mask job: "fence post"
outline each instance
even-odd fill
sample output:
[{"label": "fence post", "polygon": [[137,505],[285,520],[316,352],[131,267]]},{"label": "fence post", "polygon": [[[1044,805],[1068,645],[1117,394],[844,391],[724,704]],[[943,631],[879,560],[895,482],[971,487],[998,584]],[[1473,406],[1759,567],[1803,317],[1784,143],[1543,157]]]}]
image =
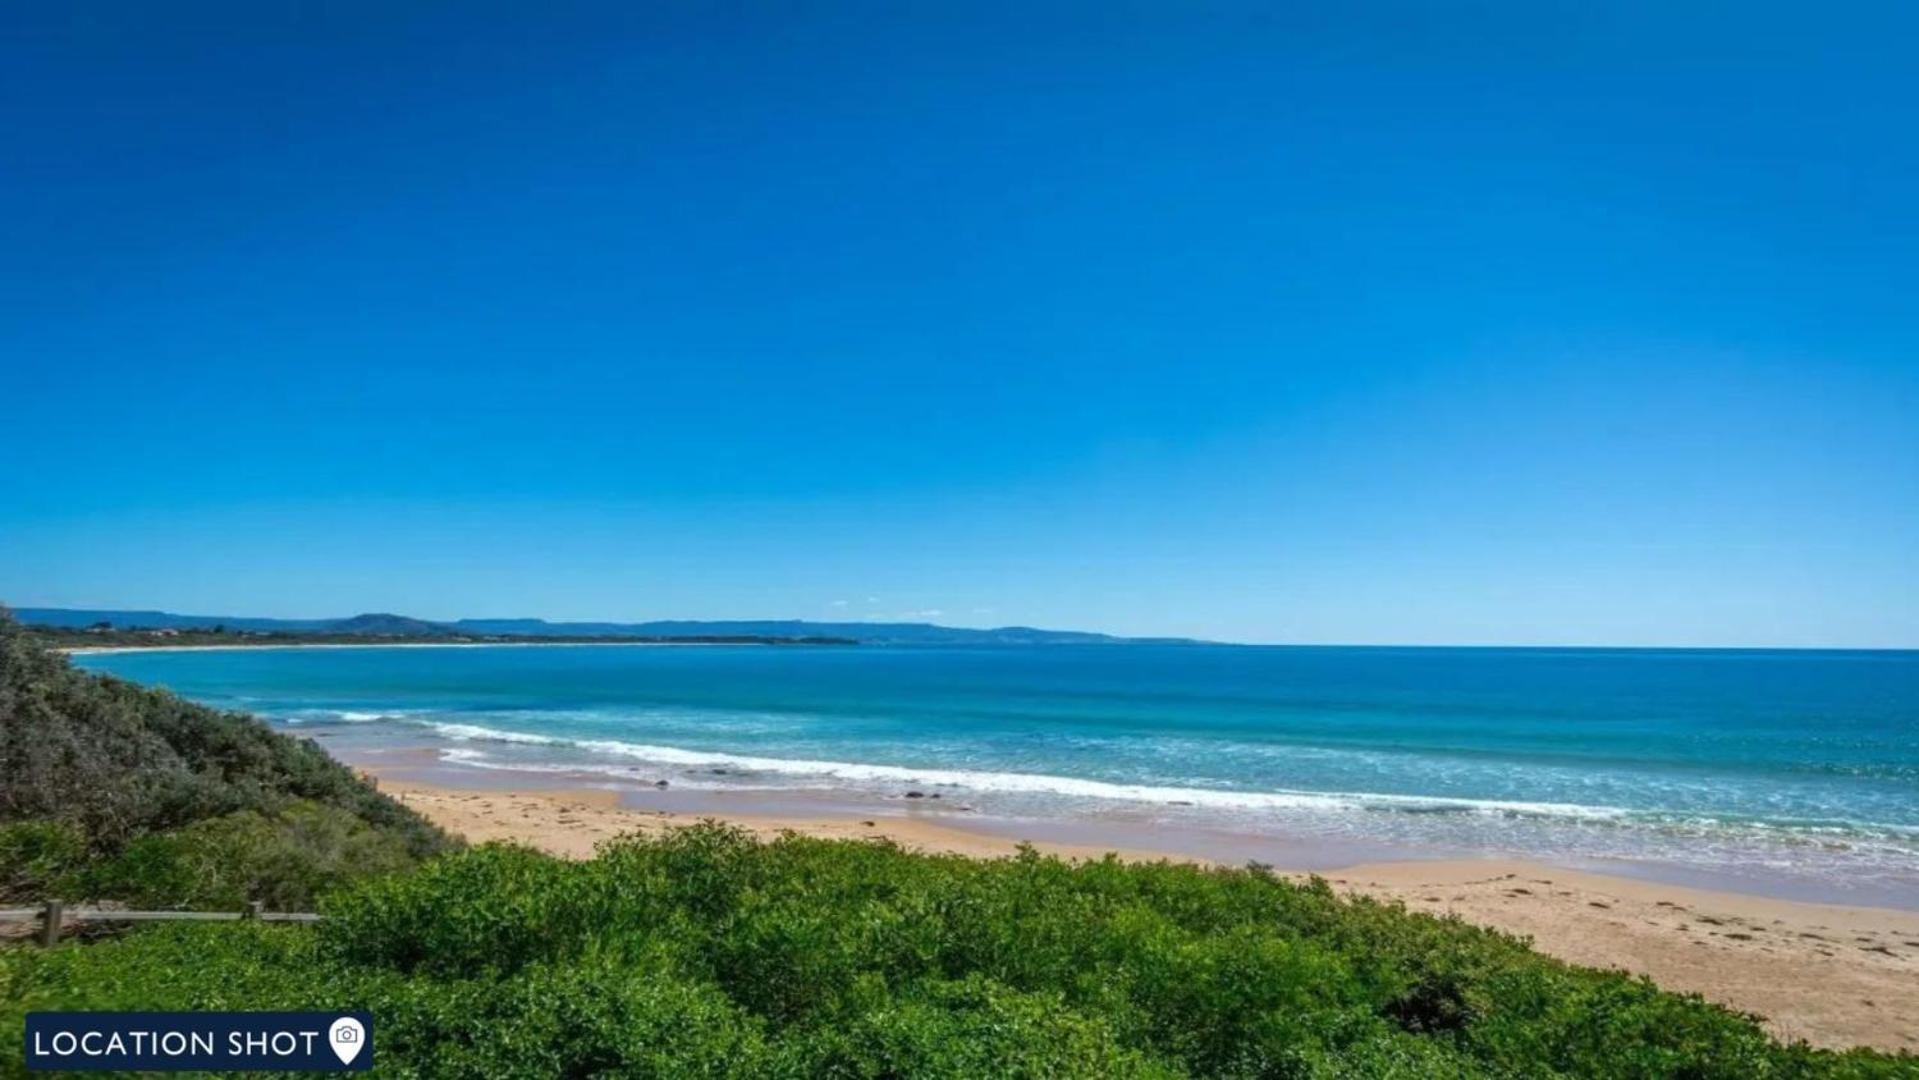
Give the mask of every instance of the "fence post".
[{"label": "fence post", "polygon": [[264,902],[256,900],[250,901],[247,908],[242,914],[243,920],[258,920],[264,909]]},{"label": "fence post", "polygon": [[63,917],[63,903],[58,900],[48,900],[43,911],[43,924],[41,936],[41,945],[51,947],[57,943],[61,932]]}]

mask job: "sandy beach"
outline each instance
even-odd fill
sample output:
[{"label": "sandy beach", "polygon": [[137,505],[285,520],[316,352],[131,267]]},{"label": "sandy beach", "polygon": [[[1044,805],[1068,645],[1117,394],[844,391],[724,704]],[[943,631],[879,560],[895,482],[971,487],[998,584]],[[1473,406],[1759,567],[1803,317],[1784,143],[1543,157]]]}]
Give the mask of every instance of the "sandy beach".
[{"label": "sandy beach", "polygon": [[[1454,859],[1361,864],[1321,873],[1337,887],[1530,937],[1540,950],[1575,963],[1626,970],[1760,1016],[1777,1035],[1829,1047],[1865,1046],[1919,1051],[1919,912],[1798,902],[1586,873],[1522,861]],[[886,839],[912,849],[980,857],[1008,856],[1018,847],[1018,837],[913,817],[767,816],[726,812],[694,814],[623,806],[622,793],[604,789],[470,789],[427,783],[374,771],[383,790],[470,842],[517,841],[566,857],[589,857],[597,843],[625,833],[652,833],[715,817],[769,838],[784,832],[841,839]],[[1110,847],[1040,841],[1034,847],[1067,858],[1099,858]],[[1122,857],[1185,859],[1179,853],[1121,848]]]}]

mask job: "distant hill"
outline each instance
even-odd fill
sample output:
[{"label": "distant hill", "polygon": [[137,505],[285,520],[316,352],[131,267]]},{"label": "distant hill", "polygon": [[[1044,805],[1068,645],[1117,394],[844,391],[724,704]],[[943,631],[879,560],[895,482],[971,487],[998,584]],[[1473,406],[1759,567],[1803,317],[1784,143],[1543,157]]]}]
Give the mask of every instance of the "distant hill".
[{"label": "distant hill", "polygon": [[328,623],[324,628],[327,632],[334,633],[389,637],[428,637],[452,634],[454,629],[444,625],[389,613],[368,613]]},{"label": "distant hill", "polygon": [[505,635],[550,637],[681,637],[846,638],[866,644],[934,645],[951,644],[1017,645],[1187,643],[1187,639],[1135,639],[1082,631],[1063,631],[1014,626],[989,629],[952,628],[928,623],[817,622],[801,620],[666,620],[639,622],[552,622],[535,618],[478,619],[432,622],[389,613],[367,613],[348,618],[294,619],[185,615],[149,610],[18,608],[15,616],[24,624],[81,629],[106,622],[116,629],[210,629],[221,625],[232,631],[353,634],[374,637],[428,637],[446,635]]}]

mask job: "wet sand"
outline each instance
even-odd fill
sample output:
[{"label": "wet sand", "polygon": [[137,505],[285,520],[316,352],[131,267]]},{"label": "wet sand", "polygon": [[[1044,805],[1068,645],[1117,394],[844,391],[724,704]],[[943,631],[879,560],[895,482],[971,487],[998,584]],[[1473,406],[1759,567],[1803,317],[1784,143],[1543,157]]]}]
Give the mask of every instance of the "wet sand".
[{"label": "wet sand", "polygon": [[[1696,992],[1714,1001],[1761,1015],[1775,1035],[1830,1047],[1862,1045],[1919,1052],[1919,911],[1807,903],[1567,870],[1525,861],[1463,858],[1359,863],[1342,868],[1274,862],[1279,871],[1315,870],[1337,887],[1526,936],[1542,951],[1572,962],[1645,974],[1667,989]],[[1012,854],[1022,840],[1019,823],[968,820],[965,814],[912,807],[845,813],[798,798],[733,792],[725,800],[694,794],[652,793],[589,787],[547,788],[510,773],[478,778],[436,770],[430,783],[409,775],[419,763],[399,757],[371,770],[384,790],[447,829],[474,841],[520,841],[566,857],[589,857],[598,843],[624,833],[653,833],[707,819],[724,820],[768,839],[787,831],[829,838],[890,840],[910,849],[988,858]],[[1096,858],[1114,850],[1126,858],[1210,861],[1189,852],[1157,850],[1152,843],[1066,842],[1029,828],[1033,847],[1069,858]],[[1324,853],[1317,852],[1299,863],[1324,863]]]}]

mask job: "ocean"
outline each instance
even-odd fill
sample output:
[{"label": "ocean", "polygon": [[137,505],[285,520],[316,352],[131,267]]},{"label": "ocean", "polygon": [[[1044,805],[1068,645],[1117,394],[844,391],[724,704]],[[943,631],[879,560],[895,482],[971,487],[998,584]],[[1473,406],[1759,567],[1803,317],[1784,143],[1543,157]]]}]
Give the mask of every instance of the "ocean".
[{"label": "ocean", "polygon": [[399,747],[430,748],[445,769],[533,771],[646,788],[664,779],[674,791],[828,796],[858,801],[942,798],[941,809],[1004,823],[1102,823],[1128,847],[1154,849],[1175,834],[1279,841],[1336,856],[1511,855],[1585,868],[1829,900],[1919,907],[1919,652],[1155,646],[945,647],[581,646],[433,648],[263,648],[82,654],[77,664],[261,716],[284,730],[314,736],[347,761]]}]

